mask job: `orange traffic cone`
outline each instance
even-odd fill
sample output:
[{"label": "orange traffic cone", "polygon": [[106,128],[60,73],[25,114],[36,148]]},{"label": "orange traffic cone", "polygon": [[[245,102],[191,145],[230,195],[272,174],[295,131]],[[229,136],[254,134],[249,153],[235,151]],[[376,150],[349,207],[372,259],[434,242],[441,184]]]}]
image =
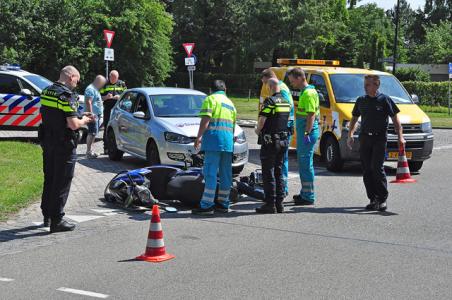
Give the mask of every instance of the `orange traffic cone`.
[{"label": "orange traffic cone", "polygon": [[151,262],[160,262],[164,261],[169,260],[176,256],[166,253],[163,236],[163,234],[160,217],[159,208],[157,205],[154,205],[152,209],[152,214],[149,231],[146,249],[145,248],[145,253],[137,257],[135,259]]},{"label": "orange traffic cone", "polygon": [[417,181],[411,177],[408,162],[406,157],[405,148],[403,144],[399,147],[398,165],[397,169],[396,178],[395,180],[391,181],[391,183],[413,183]]}]

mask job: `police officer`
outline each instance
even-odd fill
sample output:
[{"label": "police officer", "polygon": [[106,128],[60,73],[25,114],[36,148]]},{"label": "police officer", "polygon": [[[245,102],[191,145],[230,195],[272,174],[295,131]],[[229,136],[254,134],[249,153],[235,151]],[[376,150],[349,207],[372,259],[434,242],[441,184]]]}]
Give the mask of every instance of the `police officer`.
[{"label": "police officer", "polygon": [[[236,120],[236,110],[233,103],[226,95],[226,86],[223,80],[215,80],[212,86],[213,94],[208,96],[204,101],[200,113],[201,121],[197,137],[194,146],[196,150],[201,149],[204,153],[204,162],[203,173],[205,181],[205,187],[199,208],[192,210],[192,214],[203,215],[212,215],[214,212],[225,213],[229,212],[229,195],[232,185],[232,168],[234,141],[234,131]],[[217,173],[219,176],[219,181],[218,200],[215,205],[215,198],[217,186]]]},{"label": "police officer", "polygon": [[110,119],[111,111],[122,93],[122,92],[126,90],[127,88],[124,81],[119,80],[119,74],[117,70],[112,70],[109,75],[109,80],[105,86],[100,90],[100,94],[101,94],[103,102],[103,117],[104,131],[103,135],[104,149],[104,154],[107,154],[107,142],[106,131],[108,123]]},{"label": "police officer", "polygon": [[[284,82],[278,79],[274,71],[270,69],[267,69],[262,72],[262,77],[261,79],[264,84],[267,84],[269,79],[272,78],[278,80],[278,84],[280,88],[280,92],[282,97],[285,101],[291,105],[290,113],[288,121],[288,131],[289,137],[288,135],[289,144],[290,146],[291,138],[294,132],[294,105],[292,96],[290,90]],[[285,154],[284,152],[283,166],[282,170],[284,179],[284,189],[286,196],[289,193],[288,182],[289,163],[288,161],[289,147],[287,147]]]},{"label": "police officer", "polygon": [[306,78],[304,71],[300,67],[296,67],[288,71],[288,76],[292,86],[296,89],[300,89],[300,93],[298,105],[296,113],[297,154],[299,171],[301,182],[301,189],[300,194],[293,197],[295,205],[310,205],[314,204],[316,197],[314,189],[314,178],[315,178],[313,162],[314,148],[320,134],[319,127],[319,117],[320,111],[319,100],[319,96],[314,86],[308,84]]},{"label": "police officer", "polygon": [[384,168],[387,140],[388,120],[390,116],[398,136],[399,145],[405,144],[405,140],[403,136],[403,130],[398,116],[399,110],[392,99],[388,96],[379,92],[380,80],[378,75],[366,75],[364,79],[364,87],[366,95],[359,97],[356,102],[352,113],[353,117],[350,123],[350,128],[347,142],[349,147],[352,148],[354,141],[354,135],[359,117],[361,117],[361,126],[359,138],[360,146],[360,154],[363,171],[363,180],[370,203],[366,207],[366,209],[384,211],[387,209],[387,202],[388,195],[386,174]]},{"label": "police officer", "polygon": [[289,146],[287,123],[288,124],[291,106],[282,96],[279,81],[274,78],[269,78],[268,83],[272,96],[265,99],[259,115],[258,124],[255,131],[259,136],[258,144],[261,144],[260,156],[261,160],[263,180],[264,184],[265,204],[255,210],[258,213],[280,213],[284,212],[283,201],[285,197],[283,169],[284,156]]},{"label": "police officer", "polygon": [[41,107],[42,123],[39,129],[39,137],[43,150],[43,160],[44,182],[41,207],[44,218],[44,226],[50,226],[50,233],[74,230],[75,225],[68,222],[63,219],[64,213],[64,209],[68,196],[74,172],[76,157],[76,150],[78,138],[78,134],[77,130],[82,126],[94,121],[93,114],[87,114],[80,118],[77,113],[78,105],[78,95],[72,91],[77,85],[80,79],[80,75],[76,68],[72,66],[66,66],[61,70],[59,80],[41,92]]}]

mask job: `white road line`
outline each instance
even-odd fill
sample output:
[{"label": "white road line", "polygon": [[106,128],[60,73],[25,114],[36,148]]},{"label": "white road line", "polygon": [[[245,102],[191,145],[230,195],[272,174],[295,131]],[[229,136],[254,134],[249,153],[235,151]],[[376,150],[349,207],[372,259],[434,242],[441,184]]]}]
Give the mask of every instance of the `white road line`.
[{"label": "white road line", "polygon": [[105,216],[87,215],[66,215],[67,218],[72,220],[78,223],[80,223],[93,220],[100,218],[102,218]]},{"label": "white road line", "polygon": [[93,292],[75,289],[63,287],[61,287],[56,290],[58,291],[76,294],[81,295],[88,296],[92,297],[105,299],[109,297],[109,295]]},{"label": "white road line", "polygon": [[14,279],[8,278],[6,278],[0,277],[0,282],[10,282],[14,281]]},{"label": "white road line", "polygon": [[434,147],[434,150],[441,150],[452,149],[452,145],[446,145],[442,146]]}]

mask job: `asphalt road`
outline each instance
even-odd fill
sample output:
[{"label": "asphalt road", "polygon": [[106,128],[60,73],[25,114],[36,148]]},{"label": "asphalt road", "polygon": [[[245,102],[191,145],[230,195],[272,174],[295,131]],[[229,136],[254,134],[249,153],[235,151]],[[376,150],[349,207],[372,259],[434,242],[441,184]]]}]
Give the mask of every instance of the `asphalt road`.
[{"label": "asphalt road", "polygon": [[[149,223],[149,214],[113,214],[105,218],[81,223],[78,230],[87,234],[69,238],[59,238],[77,233],[60,234],[58,239],[26,251],[21,250],[0,256],[0,299],[90,299],[94,298],[129,299],[419,299],[452,299],[452,187],[450,177],[452,173],[452,131],[435,131],[437,142],[433,157],[415,177],[419,182],[407,185],[390,184],[389,211],[384,213],[367,212],[362,209],[367,204],[359,166],[352,163],[343,173],[335,174],[326,171],[321,164],[316,167],[318,175],[316,185],[319,199],[315,207],[301,207],[287,206],[287,213],[280,215],[257,215],[253,212],[257,202],[240,202],[233,206],[234,211],[227,216],[210,218],[192,217],[186,210],[176,214],[162,213],[162,219],[167,251],[177,258],[157,265],[132,259],[144,251]],[[299,190],[294,153],[291,157],[291,196]],[[257,145],[251,144],[251,162],[258,162]],[[88,295],[71,294],[65,288],[80,290]],[[244,172],[249,172],[258,166],[250,163]],[[246,129],[251,143],[255,141],[250,129]],[[387,171],[394,176],[390,163]]]}]

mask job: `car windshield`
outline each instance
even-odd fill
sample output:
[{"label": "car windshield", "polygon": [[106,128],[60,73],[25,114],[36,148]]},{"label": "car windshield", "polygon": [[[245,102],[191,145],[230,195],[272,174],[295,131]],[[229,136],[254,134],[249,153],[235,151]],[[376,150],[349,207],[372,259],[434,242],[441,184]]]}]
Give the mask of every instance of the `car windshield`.
[{"label": "car windshield", "polygon": [[155,116],[160,117],[198,117],[202,104],[206,96],[204,95],[178,95],[150,95],[151,102],[153,110]]},{"label": "car windshield", "polygon": [[46,78],[39,75],[25,75],[24,77],[31,82],[41,90],[42,90],[51,85],[52,83],[51,81]]},{"label": "car windshield", "polygon": [[[364,85],[364,80],[365,74],[331,74],[330,78],[334,93],[336,102],[341,103],[355,103],[357,98],[365,94]],[[379,90],[382,93],[391,97],[396,104],[411,104],[413,103],[409,95],[394,76],[388,75],[380,75],[380,80],[381,82]]]}]

